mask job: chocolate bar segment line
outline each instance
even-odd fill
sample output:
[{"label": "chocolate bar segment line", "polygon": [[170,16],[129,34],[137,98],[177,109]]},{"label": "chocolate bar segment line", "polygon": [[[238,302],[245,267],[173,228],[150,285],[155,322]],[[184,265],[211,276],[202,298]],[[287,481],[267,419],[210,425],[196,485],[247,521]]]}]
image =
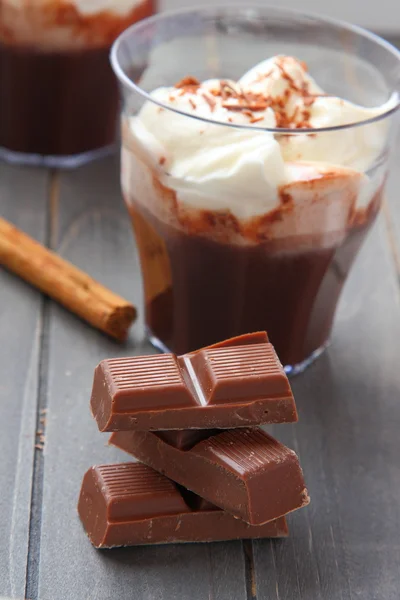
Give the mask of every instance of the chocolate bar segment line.
[{"label": "chocolate bar segment line", "polygon": [[286,377],[271,343],[244,346],[201,350],[191,357],[184,358],[185,365],[190,365],[196,389],[199,389],[202,399],[202,404],[229,403],[236,401],[275,395],[286,395],[290,388]]},{"label": "chocolate bar segment line", "polygon": [[206,406],[208,403],[201,385],[195,371],[194,370],[189,357],[183,356],[181,360],[182,360],[182,365],[184,366],[188,376],[190,383],[193,387],[197,398],[198,398],[199,402],[202,406]]},{"label": "chocolate bar segment line", "polygon": [[[91,543],[98,548],[108,548],[122,546],[184,542],[206,542],[249,538],[286,537],[288,533],[286,521],[284,517],[258,527],[250,526],[219,509],[206,503],[189,492],[183,492],[169,480],[148,467],[135,463],[95,466],[88,470],[83,479],[78,505],[78,513]],[[148,500],[155,513],[143,514],[143,498]]]},{"label": "chocolate bar segment line", "polygon": [[259,428],[229,430],[221,432],[208,432],[207,430],[188,432],[183,436],[181,432],[141,432],[131,431],[113,433],[110,439],[110,443],[127,452],[146,464],[231,514],[252,525],[260,525],[309,504],[309,499],[301,468],[296,454]]},{"label": "chocolate bar segment line", "polygon": [[255,344],[249,344],[249,335],[239,338],[246,342],[243,346],[220,345],[178,357],[168,354],[105,360],[98,365],[95,371],[91,401],[91,409],[101,431],[224,428],[242,427],[267,423],[295,422],[298,418],[293,397],[288,380],[271,344],[263,341],[262,335],[258,334],[254,336]]}]

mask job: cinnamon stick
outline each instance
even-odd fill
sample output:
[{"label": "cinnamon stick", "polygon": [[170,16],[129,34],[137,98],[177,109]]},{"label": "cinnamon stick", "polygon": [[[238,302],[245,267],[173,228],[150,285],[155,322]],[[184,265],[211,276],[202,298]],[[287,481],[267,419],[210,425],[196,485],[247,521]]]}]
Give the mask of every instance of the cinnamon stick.
[{"label": "cinnamon stick", "polygon": [[18,229],[10,223],[0,217],[0,264],[12,271],[31,284],[95,327],[116,339],[122,341],[126,338],[130,326],[136,317],[136,309],[128,301],[112,292],[82,271],[43,246]]}]

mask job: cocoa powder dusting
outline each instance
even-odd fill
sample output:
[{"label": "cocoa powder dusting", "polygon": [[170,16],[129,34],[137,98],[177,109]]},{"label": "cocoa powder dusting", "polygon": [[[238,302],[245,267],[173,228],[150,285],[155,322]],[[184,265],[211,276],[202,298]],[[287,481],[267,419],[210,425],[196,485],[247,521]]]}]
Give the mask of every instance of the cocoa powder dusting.
[{"label": "cocoa powder dusting", "polygon": [[288,192],[282,191],[280,193],[280,198],[281,204],[286,206],[293,205],[293,200],[292,196]]}]

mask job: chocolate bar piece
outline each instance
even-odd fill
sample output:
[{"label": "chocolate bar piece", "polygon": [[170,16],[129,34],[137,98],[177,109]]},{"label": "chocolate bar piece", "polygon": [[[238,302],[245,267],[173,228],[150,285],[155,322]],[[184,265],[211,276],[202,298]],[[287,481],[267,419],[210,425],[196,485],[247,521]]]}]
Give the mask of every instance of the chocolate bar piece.
[{"label": "chocolate bar piece", "polygon": [[230,428],[269,423],[293,422],[297,420],[297,413],[290,385],[273,347],[265,334],[256,333],[223,342],[210,347],[178,357],[172,354],[150,355],[104,360],[96,367],[91,400],[91,409],[101,431]]},{"label": "chocolate bar piece", "polygon": [[129,431],[112,433],[110,443],[131,454],[139,460],[228,512],[240,518],[251,525],[260,525],[309,504],[309,498],[298,459],[295,453],[259,428],[218,431],[197,430],[154,432]]},{"label": "chocolate bar piece", "polygon": [[259,343],[268,343],[269,341],[268,335],[266,331],[259,331],[257,332],[247,333],[224,340],[203,348],[201,349],[212,349],[226,347],[238,346],[249,345]]},{"label": "chocolate bar piece", "polygon": [[180,542],[204,542],[247,538],[286,537],[288,533],[286,521],[284,517],[258,527],[251,526],[202,500],[187,490],[180,489],[173,482],[146,466],[138,463],[126,463],[91,467],[84,476],[77,510],[91,543],[98,548],[147,544],[162,544]]}]

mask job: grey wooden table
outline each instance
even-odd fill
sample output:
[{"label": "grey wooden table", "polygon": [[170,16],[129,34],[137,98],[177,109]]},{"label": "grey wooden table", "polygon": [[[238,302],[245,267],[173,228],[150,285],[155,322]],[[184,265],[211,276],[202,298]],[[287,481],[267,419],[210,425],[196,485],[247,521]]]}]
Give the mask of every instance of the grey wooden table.
[{"label": "grey wooden table", "polygon": [[[309,507],[290,516],[291,537],[287,540],[145,547],[99,552],[92,549],[77,518],[76,505],[82,475],[91,464],[127,460],[123,454],[106,446],[107,434],[100,434],[89,412],[89,396],[94,365],[103,357],[153,352],[143,337],[143,324],[136,324],[127,345],[121,347],[94,330],[6,271],[0,272],[0,595],[37,600],[176,600],[251,600],[318,600],[399,600],[400,594],[400,206],[398,199],[400,174],[394,172],[389,184],[389,202],[363,249],[343,295],[330,349],[303,375],[292,381],[300,415],[299,424],[274,427],[274,434],[300,454],[312,500]],[[67,173],[0,165],[0,214],[141,307],[141,288],[137,258],[130,227],[119,192],[117,159],[110,158]],[[37,430],[45,430],[45,450],[35,449]]]}]

